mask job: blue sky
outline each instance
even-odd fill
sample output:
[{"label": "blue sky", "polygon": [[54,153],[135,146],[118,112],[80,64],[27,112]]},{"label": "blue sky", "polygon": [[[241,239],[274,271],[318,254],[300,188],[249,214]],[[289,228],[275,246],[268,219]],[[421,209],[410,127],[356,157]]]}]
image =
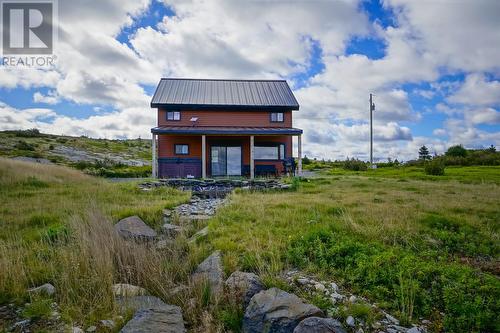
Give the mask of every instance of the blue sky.
[{"label": "blue sky", "polygon": [[200,1],[113,0],[91,1],[78,0],[70,4],[61,2],[58,16],[60,36],[55,52],[58,58],[55,67],[34,69],[0,66],[0,129],[37,127],[47,132],[110,138],[147,137],[155,122],[155,112],[149,108],[149,101],[160,77],[235,78],[283,78],[288,80],[302,108],[295,116],[294,126],[304,129],[304,147],[307,155],[320,158],[368,157],[368,93],[375,94],[375,157],[380,160],[388,158],[410,159],[415,157],[419,146],[425,144],[438,154],[454,143],[477,149],[493,145],[500,147],[500,21],[496,18],[500,8],[499,2],[483,0],[466,2],[399,0],[333,1],[279,1],[237,2],[226,0]]}]

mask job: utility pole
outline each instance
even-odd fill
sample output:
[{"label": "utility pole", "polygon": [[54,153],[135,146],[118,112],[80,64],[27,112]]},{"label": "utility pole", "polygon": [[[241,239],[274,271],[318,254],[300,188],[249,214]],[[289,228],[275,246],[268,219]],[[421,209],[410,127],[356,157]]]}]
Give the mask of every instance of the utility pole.
[{"label": "utility pole", "polygon": [[372,93],[370,93],[370,99],[369,97],[370,107],[370,167],[374,166],[373,165],[373,112],[375,109],[375,105],[373,102]]}]

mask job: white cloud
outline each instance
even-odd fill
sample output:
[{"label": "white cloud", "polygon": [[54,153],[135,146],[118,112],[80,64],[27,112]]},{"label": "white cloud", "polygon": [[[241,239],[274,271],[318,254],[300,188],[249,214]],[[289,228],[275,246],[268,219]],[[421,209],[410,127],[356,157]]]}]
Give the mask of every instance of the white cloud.
[{"label": "white cloud", "polygon": [[500,81],[493,80],[489,81],[486,78],[484,74],[474,73],[467,76],[464,83],[457,91],[447,98],[449,102],[462,104],[484,106],[489,106],[500,105]]},{"label": "white cloud", "polygon": [[[497,16],[500,11],[500,2],[488,0],[460,1],[432,1],[410,0],[384,0],[384,5],[391,7],[395,10],[399,24],[408,27],[412,32],[413,37],[420,42],[423,50],[432,56],[439,65],[448,67],[454,70],[467,71],[499,71],[500,49],[497,44],[500,39],[500,24]],[[415,62],[414,67],[419,69],[420,62]]]},{"label": "white cloud", "polygon": [[[295,114],[295,126],[305,129],[304,149],[308,155],[330,158],[344,158],[348,156],[368,157],[368,93],[375,93],[375,157],[414,158],[419,146],[425,144],[438,152],[443,152],[449,140],[467,145],[499,144],[498,134],[477,130],[478,124],[498,124],[499,80],[487,79],[499,72],[500,49],[497,45],[500,38],[499,1],[441,1],[385,0],[384,5],[396,12],[397,26],[384,28],[377,23],[370,23],[365,13],[361,12],[359,1],[240,1],[164,0],[177,16],[161,18],[159,24],[138,29],[127,44],[115,40],[122,28],[128,26],[146,10],[149,0],[77,0],[60,2],[60,40],[56,50],[59,59],[53,70],[21,70],[0,68],[0,88],[49,88],[49,93],[45,95],[38,91],[33,94],[34,102],[50,104],[67,101],[101,106],[114,112],[103,113],[101,108],[96,109],[96,115],[84,119],[58,115],[47,109],[22,110],[0,105],[1,128],[36,127],[52,133],[82,134],[100,137],[147,136],[155,121],[155,111],[149,108],[149,98],[142,85],[155,85],[160,77],[290,78],[309,72],[313,44],[321,46],[324,71],[306,80],[307,85],[295,91],[302,109]],[[412,135],[409,123],[419,122],[423,117],[412,108],[405,83],[430,83],[430,89],[417,89],[412,92],[427,98],[446,98],[430,112],[441,112],[449,118],[433,134],[441,139]],[[382,59],[371,59],[364,55],[345,55],[345,49],[351,39],[360,36],[379,38],[386,47]],[[465,82],[461,85],[452,79],[441,81],[442,74],[467,73]]]},{"label": "white cloud", "polygon": [[60,99],[56,91],[52,90],[50,91],[49,91],[47,95],[44,95],[40,92],[35,92],[33,96],[33,99],[35,103],[55,104],[59,103]]}]

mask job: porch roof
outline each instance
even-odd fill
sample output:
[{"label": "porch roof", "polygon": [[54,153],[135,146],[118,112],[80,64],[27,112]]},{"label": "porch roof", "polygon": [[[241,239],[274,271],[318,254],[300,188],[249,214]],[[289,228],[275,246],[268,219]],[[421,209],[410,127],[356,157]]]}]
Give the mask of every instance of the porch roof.
[{"label": "porch roof", "polygon": [[180,126],[168,126],[163,127],[156,127],[151,129],[151,132],[155,134],[193,134],[204,135],[202,134],[211,135],[299,135],[303,133],[302,129],[294,128],[272,127],[220,127]]}]

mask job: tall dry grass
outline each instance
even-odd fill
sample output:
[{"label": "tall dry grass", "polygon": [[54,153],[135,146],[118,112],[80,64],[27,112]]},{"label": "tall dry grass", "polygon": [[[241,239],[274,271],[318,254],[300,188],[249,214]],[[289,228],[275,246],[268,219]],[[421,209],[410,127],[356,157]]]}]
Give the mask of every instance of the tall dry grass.
[{"label": "tall dry grass", "polygon": [[[52,283],[58,289],[55,298],[61,309],[63,318],[69,321],[84,324],[91,324],[99,320],[115,316],[119,313],[112,290],[113,283],[129,283],[146,288],[148,292],[171,304],[176,304],[186,309],[185,316],[192,326],[207,325],[207,319],[217,306],[217,300],[210,296],[208,300],[202,298],[206,288],[202,285],[192,283],[189,277],[194,268],[208,252],[204,247],[194,246],[190,249],[185,238],[181,236],[167,249],[158,249],[152,244],[139,243],[122,239],[115,231],[112,222],[105,217],[96,209],[92,209],[87,214],[74,216],[70,221],[68,233],[62,234],[55,239],[45,240],[40,245],[40,263],[34,258],[27,259],[24,255],[32,250],[25,247],[34,245],[20,242],[16,245],[4,243],[0,244],[0,291],[11,297],[27,300],[26,288],[46,282]],[[45,274],[40,278],[34,278],[33,271],[41,271],[39,265],[43,265]]]}]

